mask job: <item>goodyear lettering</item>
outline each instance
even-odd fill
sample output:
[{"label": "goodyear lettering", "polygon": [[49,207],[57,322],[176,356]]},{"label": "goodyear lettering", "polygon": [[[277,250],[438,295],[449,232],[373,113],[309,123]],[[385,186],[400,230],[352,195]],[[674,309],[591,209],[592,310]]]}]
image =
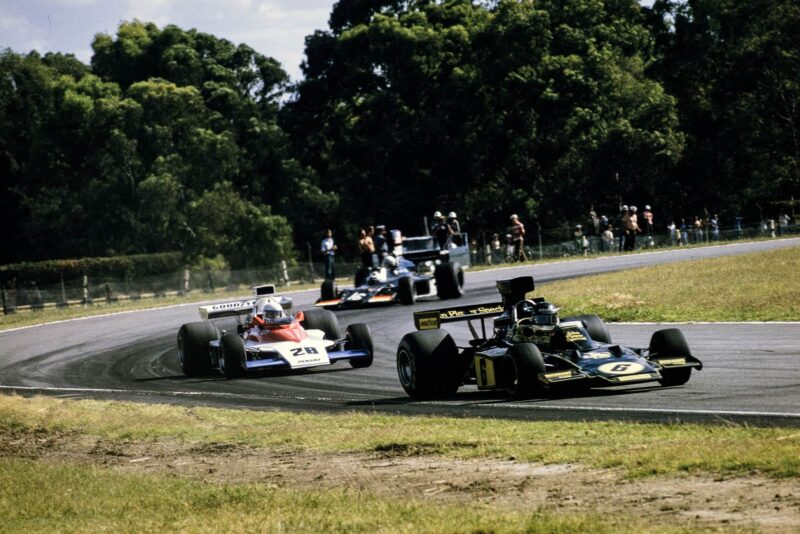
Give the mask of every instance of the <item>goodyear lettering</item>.
[{"label": "goodyear lettering", "polygon": [[686,359],[684,358],[676,358],[672,359],[669,359],[659,360],[659,363],[664,366],[667,366],[682,365],[686,363]]}]

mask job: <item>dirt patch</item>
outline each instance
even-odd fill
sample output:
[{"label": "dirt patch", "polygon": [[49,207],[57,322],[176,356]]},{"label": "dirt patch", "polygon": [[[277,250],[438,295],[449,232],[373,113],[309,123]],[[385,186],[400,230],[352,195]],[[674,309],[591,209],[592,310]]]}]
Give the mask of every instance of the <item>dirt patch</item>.
[{"label": "dirt patch", "polygon": [[374,454],[301,452],[282,449],[255,449],[227,443],[195,444],[170,440],[114,442],[83,435],[23,432],[0,435],[0,456],[101,465],[118,471],[161,474],[224,483],[254,482],[276,487],[298,489],[348,489],[398,499],[418,498],[441,503],[455,504],[486,503],[495,508],[522,511],[539,509],[568,512],[604,511],[651,517],[654,523],[720,527],[753,526],[762,531],[790,531],[800,526],[800,481],[760,478],[658,477],[628,481],[618,471],[593,469],[575,465],[544,465],[498,460],[457,460],[434,456],[405,456],[383,451]]}]

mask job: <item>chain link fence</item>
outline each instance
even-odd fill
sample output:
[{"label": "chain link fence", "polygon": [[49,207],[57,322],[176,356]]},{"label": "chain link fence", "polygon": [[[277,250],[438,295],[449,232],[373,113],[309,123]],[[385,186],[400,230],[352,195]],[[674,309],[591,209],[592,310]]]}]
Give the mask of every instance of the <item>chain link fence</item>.
[{"label": "chain link fence", "polygon": [[[60,283],[44,285],[35,280],[14,280],[1,290],[4,314],[55,307],[65,307],[192,294],[213,294],[222,290],[247,293],[253,285],[275,284],[279,291],[287,291],[304,284],[320,284],[324,278],[324,263],[307,262],[290,265],[285,262],[257,269],[237,270],[185,269],[156,276],[115,278],[111,277],[83,277],[75,279],[62,279]],[[687,228],[683,231],[636,236],[636,250],[713,244],[718,242],[758,238],[776,238],[800,234],[800,224],[773,225],[761,224],[717,228]],[[534,229],[528,232],[525,249],[528,260],[534,261],[547,259],[619,253],[622,244],[618,235],[609,241],[599,236],[584,236],[578,233],[569,238],[567,231],[540,233]],[[504,240],[492,242],[492,234],[478,231],[473,233],[469,248],[471,265],[480,266],[512,263],[513,246]],[[336,257],[335,274],[342,284],[351,283],[362,263]]]}]

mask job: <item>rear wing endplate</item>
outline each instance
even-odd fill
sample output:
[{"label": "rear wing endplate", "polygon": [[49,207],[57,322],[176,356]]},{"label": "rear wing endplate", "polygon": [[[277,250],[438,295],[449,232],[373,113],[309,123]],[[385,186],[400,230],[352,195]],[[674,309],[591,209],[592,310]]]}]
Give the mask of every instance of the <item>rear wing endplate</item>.
[{"label": "rear wing endplate", "polygon": [[414,323],[417,330],[427,330],[440,328],[440,324],[459,321],[466,321],[501,315],[505,309],[502,302],[494,303],[462,306],[436,310],[423,311],[414,313]]}]

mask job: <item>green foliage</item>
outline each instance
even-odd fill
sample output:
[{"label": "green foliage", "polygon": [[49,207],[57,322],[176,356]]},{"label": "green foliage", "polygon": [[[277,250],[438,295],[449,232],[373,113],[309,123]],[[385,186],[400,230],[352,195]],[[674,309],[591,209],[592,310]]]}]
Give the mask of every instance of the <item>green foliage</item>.
[{"label": "green foliage", "polygon": [[35,281],[40,285],[53,285],[59,283],[61,279],[70,280],[77,279],[84,275],[92,277],[107,278],[116,278],[135,277],[153,275],[162,275],[168,272],[177,272],[184,266],[182,254],[175,252],[126,256],[54,260],[50,260],[38,262],[27,262],[0,266],[0,284],[4,285],[15,280],[19,286],[28,281]]},{"label": "green foliage", "polygon": [[[307,40],[306,78],[298,87],[298,100],[290,105],[291,130],[305,150],[305,160],[319,172],[325,185],[338,192],[355,182],[360,186],[343,197],[342,216],[349,220],[388,220],[405,228],[416,227],[421,216],[443,206],[456,207],[467,223],[503,227],[511,211],[548,219],[578,216],[592,203],[616,204],[618,194],[653,194],[655,179],[681,155],[684,137],[678,132],[674,101],[645,71],[653,46],[634,2],[498,2],[488,7],[470,2],[348,2],[337,3],[330,33],[316,33]],[[616,171],[632,177],[619,187],[614,181]]]}]

